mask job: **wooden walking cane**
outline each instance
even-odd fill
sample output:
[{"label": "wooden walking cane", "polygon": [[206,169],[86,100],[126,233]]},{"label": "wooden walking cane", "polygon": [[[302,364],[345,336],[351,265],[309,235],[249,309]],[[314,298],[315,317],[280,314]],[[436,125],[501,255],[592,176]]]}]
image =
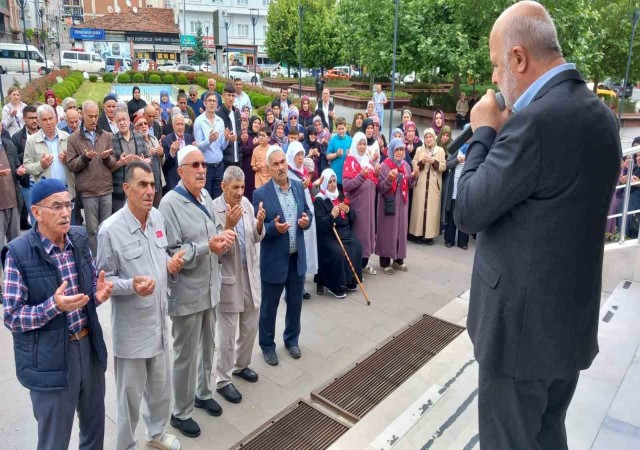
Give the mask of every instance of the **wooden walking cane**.
[{"label": "wooden walking cane", "polygon": [[343,244],[341,240],[335,227],[335,223],[334,222],[332,229],[341,248],[344,254],[352,272],[366,300],[368,307],[371,303],[369,299],[366,291],[359,278]]}]

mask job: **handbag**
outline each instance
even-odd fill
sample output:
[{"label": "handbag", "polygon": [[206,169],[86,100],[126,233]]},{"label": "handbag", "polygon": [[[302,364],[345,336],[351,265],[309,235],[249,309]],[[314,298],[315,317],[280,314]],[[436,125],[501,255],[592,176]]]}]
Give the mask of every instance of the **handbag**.
[{"label": "handbag", "polygon": [[395,214],[395,194],[394,196],[388,197],[383,197],[384,201],[384,212],[385,216],[394,216]]}]

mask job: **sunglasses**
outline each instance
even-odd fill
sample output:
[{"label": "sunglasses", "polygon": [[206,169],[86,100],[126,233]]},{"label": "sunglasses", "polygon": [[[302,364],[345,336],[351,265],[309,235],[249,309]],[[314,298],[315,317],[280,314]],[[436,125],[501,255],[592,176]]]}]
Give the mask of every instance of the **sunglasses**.
[{"label": "sunglasses", "polygon": [[197,169],[201,167],[201,168],[206,169],[207,167],[207,166],[206,162],[197,162],[197,161],[192,163],[186,164],[181,164],[181,166],[189,166],[193,168],[193,169]]}]

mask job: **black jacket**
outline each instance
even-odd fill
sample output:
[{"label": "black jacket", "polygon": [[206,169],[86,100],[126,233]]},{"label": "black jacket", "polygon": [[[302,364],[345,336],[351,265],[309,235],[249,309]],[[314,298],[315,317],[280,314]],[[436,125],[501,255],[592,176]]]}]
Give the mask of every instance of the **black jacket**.
[{"label": "black jacket", "polygon": [[457,227],[468,234],[478,233],[467,324],[477,360],[482,369],[523,380],[575,377],[578,371],[589,368],[598,351],[597,337],[601,294],[602,267],[606,218],[620,169],[621,147],[615,118],[611,112],[585,84],[577,69],[558,73],[542,87],[530,104],[511,116],[498,133],[488,126],[476,129],[467,152],[464,168],[459,180],[454,216]]},{"label": "black jacket", "polygon": [[19,158],[17,151],[12,140],[1,137],[3,148],[7,155],[7,157],[11,171],[11,176],[13,177],[19,211],[23,206],[23,199],[21,187],[22,180],[26,179],[28,185],[29,175],[18,176],[16,172],[17,169],[22,163]]},{"label": "black jacket", "polygon": [[105,112],[103,111],[100,115],[98,121],[97,128],[98,128],[102,130],[113,134],[107,118]]},{"label": "black jacket", "polygon": [[[15,133],[11,138],[11,142],[13,143],[14,147],[20,163],[21,164],[23,163],[25,147],[25,144],[28,137],[26,127],[23,127],[20,131]],[[25,187],[29,187],[29,177],[25,176],[20,178],[19,182],[21,186]]]},{"label": "black jacket", "polygon": [[[241,115],[239,110],[234,106],[232,106],[235,119],[235,126],[236,134],[238,137],[238,149],[237,154],[238,158],[234,158],[234,143],[229,142],[228,146],[223,151],[223,160],[225,164],[231,163],[233,164],[241,162],[242,158],[240,147],[241,125]],[[233,131],[231,120],[229,113],[231,113],[224,103],[215,113],[223,120],[226,129]]]}]

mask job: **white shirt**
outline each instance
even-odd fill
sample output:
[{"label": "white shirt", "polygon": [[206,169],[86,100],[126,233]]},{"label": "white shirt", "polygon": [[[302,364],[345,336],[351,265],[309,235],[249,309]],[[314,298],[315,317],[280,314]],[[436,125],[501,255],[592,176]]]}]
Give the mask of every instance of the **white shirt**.
[{"label": "white shirt", "polygon": [[[235,134],[236,135],[236,139],[233,143],[234,147],[233,162],[239,162],[240,160],[238,154],[238,145],[239,137],[237,134],[234,111],[235,110],[231,109],[229,111],[229,115],[232,128],[232,130]],[[236,99],[237,101],[237,96]]]},{"label": "white shirt", "polygon": [[234,106],[240,110],[241,113],[244,106],[249,106],[249,113],[251,114],[252,109],[252,105],[249,96],[244,92],[242,92],[242,94],[236,96],[235,100],[234,101]]}]

